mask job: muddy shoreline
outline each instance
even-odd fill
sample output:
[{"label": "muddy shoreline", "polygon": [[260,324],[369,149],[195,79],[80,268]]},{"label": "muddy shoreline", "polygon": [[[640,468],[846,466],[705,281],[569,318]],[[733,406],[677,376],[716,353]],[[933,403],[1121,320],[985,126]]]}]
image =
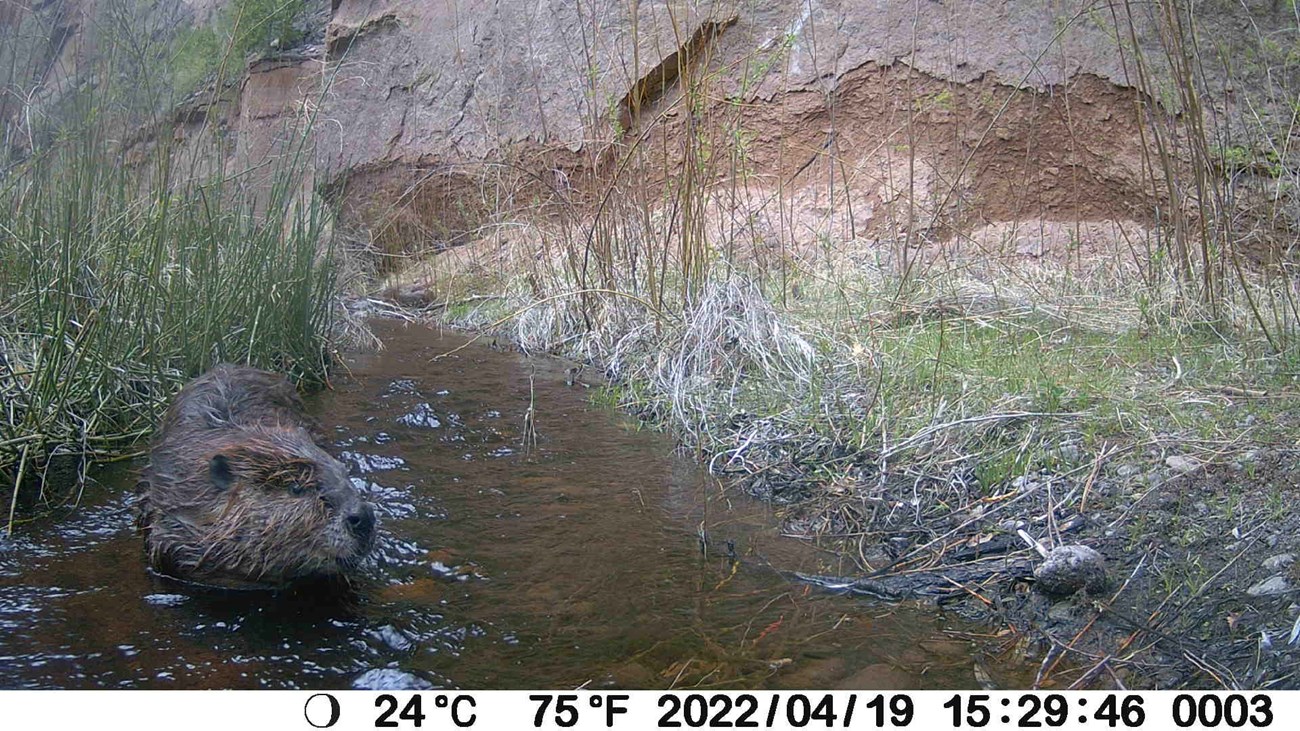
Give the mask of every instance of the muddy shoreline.
[{"label": "muddy shoreline", "polygon": [[[1294,490],[1300,476],[1295,451],[1259,449],[1249,468],[1239,463],[1201,465],[1189,474],[1167,467],[1158,451],[1097,464],[1099,469],[1084,475],[1032,474],[987,500],[983,514],[964,513],[928,523],[915,541],[899,541],[893,536],[866,545],[818,532],[812,523],[820,517],[816,504],[795,503],[783,512],[789,532],[846,555],[870,555],[880,568],[843,575],[794,577],[853,594],[884,601],[922,600],[1011,634],[1042,659],[1035,681],[1041,687],[1097,688],[1294,689],[1300,686],[1300,648],[1291,641],[1300,610],[1300,573],[1294,559],[1300,551],[1300,518],[1277,504],[1279,490]],[[1050,545],[1081,544],[1099,551],[1106,559],[1110,583],[1104,592],[1050,597],[1035,589],[1034,570],[1041,558],[1015,534],[1025,529]],[[1061,502],[1087,485],[1090,499],[1086,510],[1053,508],[1052,491]]]},{"label": "muddy shoreline", "polygon": [[[1042,688],[1300,689],[1300,647],[1292,640],[1300,619],[1300,564],[1300,517],[1279,502],[1300,483],[1300,453],[1262,447],[1249,453],[1249,463],[1201,464],[1188,473],[1169,467],[1161,451],[1129,452],[1113,460],[1093,458],[1094,469],[1062,475],[1044,471],[1026,475],[980,501],[976,509],[921,522],[914,533],[845,538],[862,526],[827,525],[827,507],[816,498],[789,501],[781,513],[786,530],[839,555],[855,571],[832,575],[795,575],[791,578],[876,601],[923,601],[1004,632],[1041,660],[1034,684]],[[1034,571],[1041,557],[1015,534],[1025,529],[1047,545],[1082,544],[1098,551],[1106,558],[1109,582],[1104,592],[1050,597],[1035,589]],[[885,477],[886,487],[861,504],[903,504],[914,479]],[[771,499],[773,486],[750,483],[751,493]],[[1078,510],[1077,496],[1087,490],[1087,508]],[[810,469],[801,478],[817,479]]]}]

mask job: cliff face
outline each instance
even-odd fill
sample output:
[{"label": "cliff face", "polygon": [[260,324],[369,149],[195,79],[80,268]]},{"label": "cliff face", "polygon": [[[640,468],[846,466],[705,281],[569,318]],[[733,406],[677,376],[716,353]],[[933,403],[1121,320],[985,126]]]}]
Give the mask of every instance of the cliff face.
[{"label": "cliff face", "polygon": [[958,86],[984,81],[1044,93],[1087,75],[1125,86],[1125,73],[1110,30],[1085,17],[1070,17],[1076,3],[990,0],[953,4],[822,0],[809,2],[609,2],[586,4],[554,0],[535,2],[489,2],[425,3],[412,0],[341,0],[330,22],[327,43],[331,70],[336,73],[325,109],[335,129],[322,131],[324,161],[343,168],[434,157],[470,161],[488,158],[511,144],[555,145],[576,152],[592,139],[593,126],[695,38],[708,40],[720,94],[742,94],[746,102],[771,103],[783,94],[813,92],[831,101],[852,89],[862,70],[907,66],[930,78]]},{"label": "cliff face", "polygon": [[[348,218],[392,250],[416,240],[454,242],[499,213],[499,200],[483,191],[502,176],[486,162],[574,180],[613,175],[604,156],[640,144],[668,161],[646,168],[666,178],[680,161],[682,136],[702,134],[690,124],[711,124],[744,141],[745,193],[733,202],[752,219],[779,185],[803,223],[835,236],[905,236],[908,227],[952,233],[995,222],[1026,220],[1124,220],[1145,218],[1134,98],[1110,15],[1079,14],[1076,3],[986,0],[959,3],[815,0],[804,2],[493,2],[424,3],[411,1],[341,0],[327,30],[325,75],[332,75],[317,129],[319,164],[344,199]],[[685,73],[697,96],[683,103]],[[895,204],[905,201],[912,207],[904,224]]]},{"label": "cliff face", "polygon": [[[1147,73],[1164,74],[1152,17],[1125,17],[1124,6],[1087,6],[1063,0],[983,0],[901,3],[884,0],[753,0],[600,0],[466,0],[432,3],[413,0],[320,0],[318,41],[253,62],[245,79],[208,110],[213,94],[200,95],[176,116],[178,138],[189,139],[217,130],[238,140],[226,165],[236,168],[274,156],[292,129],[312,120],[318,187],[341,202],[345,224],[389,250],[456,244],[487,221],[559,196],[567,206],[625,174],[629,150],[641,157],[638,180],[670,180],[689,152],[682,139],[729,146],[742,163],[709,170],[710,177],[737,183],[730,207],[759,222],[775,189],[804,228],[840,238],[954,237],[1009,240],[1022,253],[1038,254],[1065,235],[1053,225],[1070,221],[1078,232],[1098,222],[1142,222],[1151,218],[1150,185],[1144,183],[1133,48],[1146,48]],[[1243,32],[1230,8],[1203,21],[1228,36]],[[1251,0],[1253,17],[1285,19],[1283,4]],[[218,0],[192,0],[184,6],[193,18],[212,14]],[[1034,222],[1036,234],[1022,237],[1018,222]],[[748,234],[758,241],[769,235],[756,224]],[[63,23],[62,35],[75,37],[76,23]]]},{"label": "cliff face", "polygon": [[82,3],[75,1],[47,4],[34,8],[14,0],[0,0],[0,133],[0,151],[24,144],[27,131],[22,122],[27,109],[67,86],[67,79],[76,71],[80,32],[85,20]]}]

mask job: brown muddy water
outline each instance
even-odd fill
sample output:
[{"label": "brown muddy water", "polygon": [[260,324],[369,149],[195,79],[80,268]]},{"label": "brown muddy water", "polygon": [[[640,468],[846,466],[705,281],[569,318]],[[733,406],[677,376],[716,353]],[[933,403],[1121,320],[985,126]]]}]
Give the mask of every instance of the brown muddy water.
[{"label": "brown muddy water", "polygon": [[[464,337],[379,321],[385,351],[352,356],[332,389],[314,398],[313,409],[333,432],[338,452],[380,515],[380,539],[353,593],[341,598],[315,590],[221,593],[176,584],[148,574],[134,526],[133,484],[140,464],[100,470],[74,510],[25,527],[0,550],[0,687],[299,688],[396,687],[525,688],[782,688],[946,688],[975,686],[977,664],[1003,687],[1023,686],[1032,676],[1024,666],[981,654],[993,645],[970,639],[984,630],[963,626],[927,607],[876,604],[792,583],[781,571],[819,571],[830,557],[785,536],[767,507],[710,479],[665,436],[637,428],[636,421],[591,404],[583,386],[566,384],[565,364],[472,345],[436,363],[429,360],[466,342]],[[535,441],[525,425],[532,408]]]}]

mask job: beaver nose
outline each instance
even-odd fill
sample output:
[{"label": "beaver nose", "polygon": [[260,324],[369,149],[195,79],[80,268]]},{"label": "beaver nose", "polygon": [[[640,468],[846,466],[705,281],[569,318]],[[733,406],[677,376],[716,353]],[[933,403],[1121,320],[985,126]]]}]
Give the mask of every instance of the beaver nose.
[{"label": "beaver nose", "polygon": [[375,516],[373,508],[369,503],[362,501],[357,501],[346,514],[344,518],[347,527],[350,533],[360,540],[365,541],[371,537],[375,524]]}]

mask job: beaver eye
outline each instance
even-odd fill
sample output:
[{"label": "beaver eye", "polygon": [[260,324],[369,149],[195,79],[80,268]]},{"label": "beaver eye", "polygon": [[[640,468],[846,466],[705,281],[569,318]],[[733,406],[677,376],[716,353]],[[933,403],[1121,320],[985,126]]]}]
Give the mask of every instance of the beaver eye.
[{"label": "beaver eye", "polygon": [[226,490],[234,483],[234,477],[233,470],[228,457],[222,454],[217,454],[212,457],[209,463],[209,467],[210,477],[214,485],[220,490]]},{"label": "beaver eye", "polygon": [[291,494],[298,496],[303,495],[307,488],[303,485],[299,483],[294,483],[290,488]]}]

